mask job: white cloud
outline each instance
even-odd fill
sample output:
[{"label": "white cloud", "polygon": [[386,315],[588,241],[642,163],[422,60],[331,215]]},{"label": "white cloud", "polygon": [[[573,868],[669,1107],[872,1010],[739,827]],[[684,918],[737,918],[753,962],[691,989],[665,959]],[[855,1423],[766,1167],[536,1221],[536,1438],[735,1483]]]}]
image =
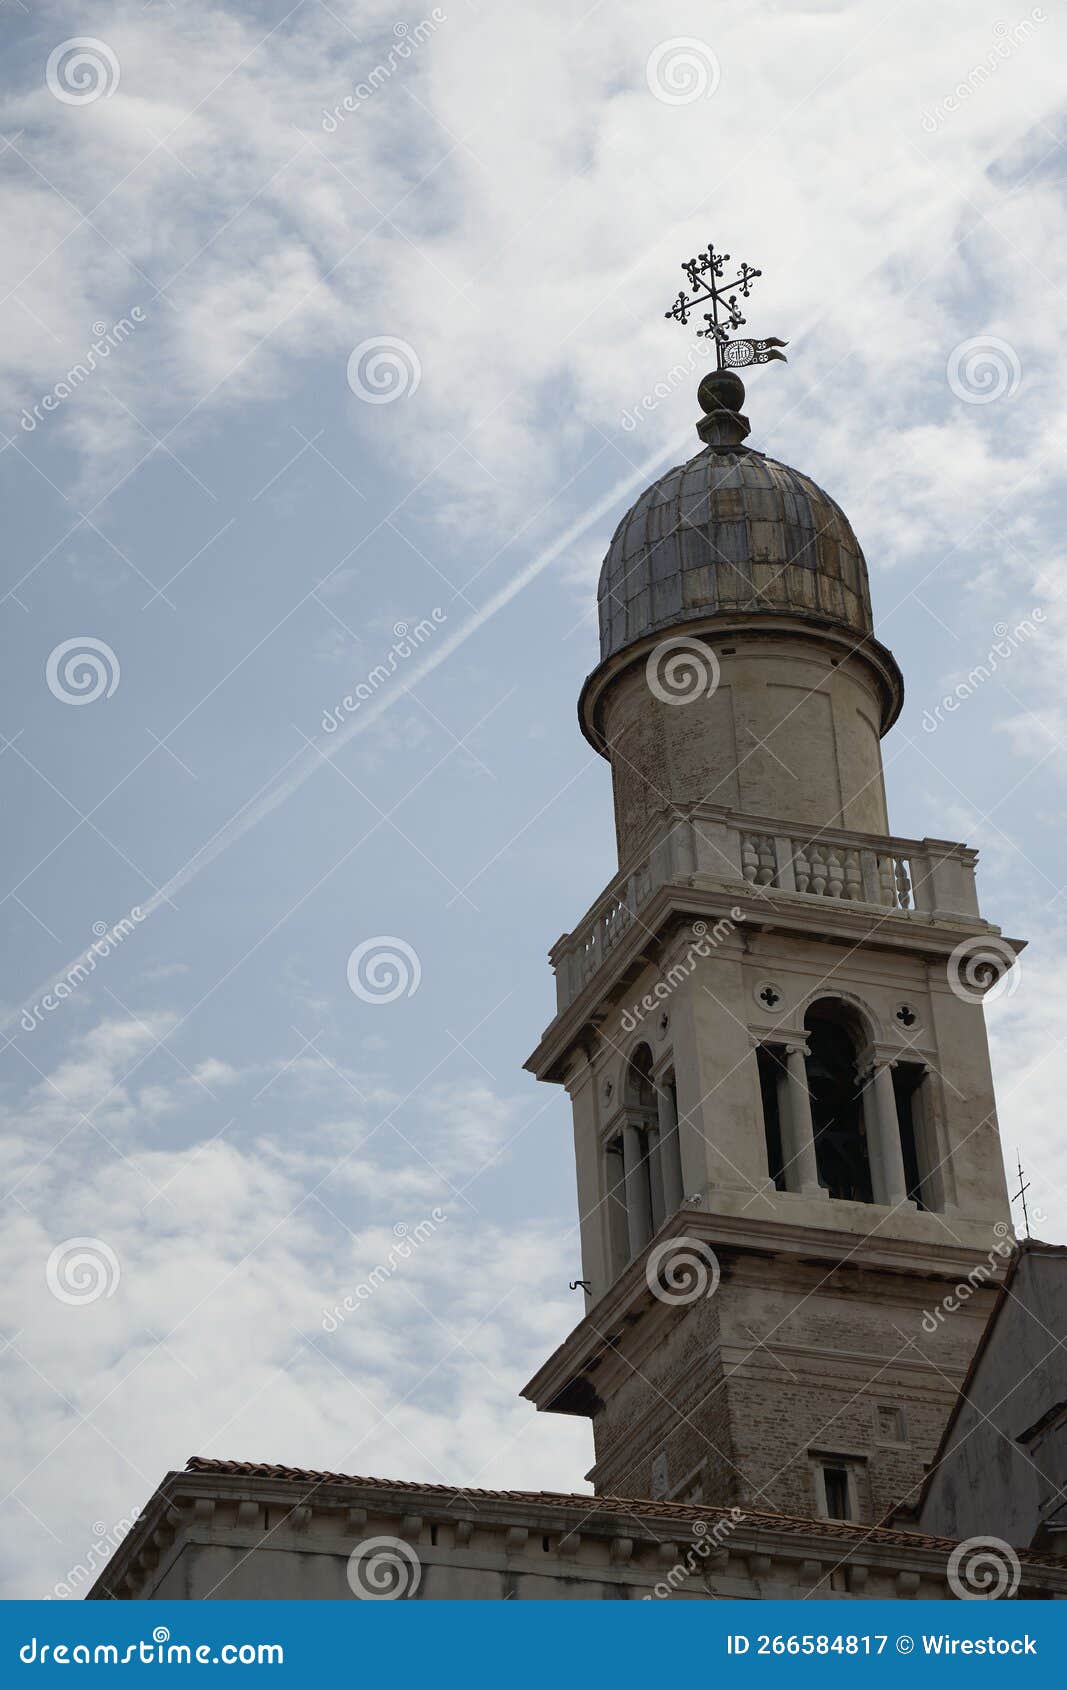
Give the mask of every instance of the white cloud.
[{"label": "white cloud", "polygon": [[[901,600],[933,573],[953,570],[980,496],[995,478],[1004,493],[982,503],[982,535],[998,558],[990,609],[999,611],[1006,584],[1033,580],[1015,542],[1045,530],[1031,513],[1058,472],[1065,348],[1039,326],[1067,280],[1060,201],[1039,167],[1058,88],[1052,69],[1067,21],[1050,17],[997,66],[995,79],[930,137],[921,115],[991,50],[990,27],[958,0],[925,19],[921,56],[906,25],[864,2],[829,13],[775,14],[775,30],[759,37],[743,8],[709,20],[703,6],[683,4],[671,28],[711,34],[723,76],[712,97],[677,107],[650,95],[644,69],[657,34],[643,7],[622,4],[585,29],[559,2],[487,27],[475,14],[450,16],[343,125],[326,134],[320,118],[394,40],[384,7],[304,5],[269,37],[255,18],[199,4],[149,16],[131,0],[113,0],[97,24],[124,67],[118,94],[75,109],[30,84],[7,115],[25,126],[24,155],[80,207],[102,206],[87,224],[67,212],[58,251],[55,200],[28,164],[12,175],[15,224],[26,231],[0,342],[0,402],[17,406],[80,349],[78,324],[128,308],[141,270],[170,286],[143,330],[47,424],[77,443],[95,482],[130,471],[153,446],[111,395],[181,447],[266,392],[276,399],[310,367],[341,394],[348,350],[370,334],[407,339],[422,363],[419,391],[396,405],[370,407],[347,395],[352,425],[419,478],[437,524],[477,543],[482,593],[501,548],[565,535],[604,477],[632,471],[634,441],[618,421],[689,345],[661,320],[684,252],[698,250],[715,224],[764,267],[752,325],[788,331],[794,364],[753,378],[754,441],[802,464],[841,498],[877,568],[902,569]],[[945,363],[960,341],[991,333],[1008,338],[1023,375],[1020,392],[994,406],[968,405],[950,391]],[[193,874],[290,796],[321,760],[312,752],[195,860]],[[689,435],[694,396],[684,383],[660,407],[645,453]],[[22,273],[64,348],[49,350],[23,312]],[[582,521],[562,554],[588,608]],[[406,745],[428,730],[414,718],[390,729]],[[433,647],[427,662],[443,661],[462,632]]]},{"label": "white cloud", "polygon": [[[112,359],[108,383],[157,429],[198,407],[181,431],[214,426],[224,409],[295,378],[300,359],[335,356],[339,384],[348,350],[367,333],[397,333],[422,352],[419,398],[392,408],[352,407],[354,427],[382,429],[409,462],[431,468],[460,439],[439,477],[437,519],[464,525],[479,513],[511,526],[554,491],[594,426],[619,439],[618,419],[683,351],[660,316],[682,257],[715,227],[748,244],[767,274],[752,319],[791,336],[796,369],[758,383],[763,431],[781,411],[785,444],[810,443],[813,422],[847,492],[880,484],[860,499],[869,539],[910,550],[947,533],[989,473],[1049,476],[1042,431],[1055,421],[1061,351],[1033,309],[1067,279],[1059,199],[1038,170],[1045,116],[1061,98],[1053,69],[1067,24],[1051,17],[999,67],[995,80],[931,137],[920,118],[991,46],[990,26],[956,2],[924,19],[922,54],[905,25],[862,3],[830,13],[776,14],[774,31],[760,40],[748,12],[683,4],[670,26],[711,40],[723,74],[713,97],[678,108],[650,97],[644,67],[659,30],[643,8],[623,4],[584,28],[561,3],[486,22],[457,11],[332,135],[320,119],[390,49],[394,19],[386,6],[305,5],[268,40],[260,19],[200,3],[163,14],[117,0],[95,22],[123,64],[120,92],[85,108],[64,106],[33,80],[7,113],[25,158],[85,211],[107,195],[89,227],[16,158],[7,195],[14,242],[9,287],[32,268],[32,295],[63,350],[10,300],[6,308],[6,404],[49,385],[83,345],[87,325],[147,290],[131,263],[169,291],[151,305],[152,325]],[[947,403],[944,359],[963,336],[1001,332],[1018,347],[1026,380],[993,444],[986,409]],[[58,420],[89,454],[143,451],[143,437],[91,383]],[[857,436],[851,422],[875,391],[896,443],[900,474],[886,474],[886,429]],[[926,422],[907,383],[921,368],[943,419]],[[695,381],[662,406],[663,426],[690,421]],[[71,15],[53,6],[56,32]]]},{"label": "white cloud", "polygon": [[[382,0],[307,2],[269,38],[255,8],[106,0],[92,21],[123,66],[119,93],[87,107],[62,106],[43,85],[43,54],[4,113],[5,154],[0,403],[16,445],[32,455],[54,439],[75,449],[84,491],[100,496],[152,446],[137,417],[181,453],[248,408],[314,380],[344,399],[351,428],[427,482],[432,521],[470,548],[473,574],[521,530],[522,561],[645,458],[690,435],[696,381],[680,384],[637,432],[618,421],[684,355],[685,337],[662,319],[683,259],[713,235],[765,270],[749,316],[754,330],[789,337],[791,365],[752,378],[752,443],[796,462],[841,499],[893,603],[929,571],[958,566],[956,544],[980,512],[987,566],[966,584],[994,621],[1007,598],[1047,591],[1058,544],[1045,499],[1060,473],[1067,352],[1045,328],[1067,284],[1062,200],[1041,166],[1057,104],[1067,22],[1054,17],[931,137],[921,120],[989,50],[990,26],[965,0],[949,0],[915,20],[876,5],[673,7],[669,32],[710,38],[723,75],[712,99],[672,108],[648,94],[644,62],[669,24],[628,0],[581,19],[559,0],[498,15],[460,9],[331,135],[320,120],[389,48],[396,11]],[[197,1051],[191,1075],[151,1054],[175,1019],[163,1012],[109,1020],[81,1037],[4,1121],[0,1146],[12,1194],[0,1268],[9,1391],[1,1406],[10,1593],[40,1594],[85,1552],[93,1522],[127,1515],[168,1468],[196,1451],[474,1482],[566,1486],[588,1465],[586,1428],[520,1405],[516,1389],[577,1315],[565,1286],[574,1240],[473,1216],[453,1194],[519,1127],[514,1104],[482,1085],[430,1089],[401,1120],[409,1145],[374,1126],[400,1099],[356,1062],[331,1075],[311,1056],[249,1076],[223,1050]],[[1028,954],[1025,993],[992,1011],[1006,1145],[1021,1141],[1037,1196],[1064,1230],[1067,1169],[1041,1123],[1055,1121],[1062,990]],[[374,333],[408,339],[423,366],[419,392],[392,407],[363,406],[344,386],[348,352]],[[958,342],[988,332],[1011,343],[1022,369],[1018,394],[992,407],[969,406],[948,391],[945,363]],[[115,1295],[84,1308],[58,1302],[45,1287],[45,1262],[58,1241],[99,1235],[122,1264]],[[288,1107],[285,1131],[247,1126],[173,1145],[198,1082],[233,1098],[245,1080]],[[114,323],[140,303],[149,319],[31,436],[16,419],[85,355],[97,322]],[[439,1204],[448,1221],[332,1335],[321,1317],[388,1256],[396,1224],[416,1225]],[[1054,731],[1064,643],[1062,616],[1031,665]],[[582,537],[561,561],[585,613],[599,545]],[[40,12],[55,42],[84,26],[65,0]],[[414,714],[377,741],[379,760],[426,733]],[[301,980],[306,1008],[323,1021],[332,1006]]]},{"label": "white cloud", "polygon": [[[997,1082],[998,1116],[1011,1190],[1017,1189],[1016,1160],[1020,1155],[1031,1187],[1028,1197],[1034,1234],[1052,1242],[1067,1243],[1067,1148],[1057,1127],[1063,1084],[1067,1019],[1067,991],[1058,959],[1064,937],[1061,920],[1054,921],[1051,932],[1046,916],[1040,943],[1027,949],[1017,964],[1019,983],[1014,995],[1001,997],[986,1010]],[[1015,1205],[1016,1224],[1021,1226],[1021,1209]]]},{"label": "white cloud", "polygon": [[[305,1113],[284,1140],[237,1143],[228,1135],[179,1150],[139,1149],[136,1168],[85,1135],[73,1137],[21,1184],[0,1249],[0,1325],[9,1339],[0,1479],[9,1517],[5,1579],[9,1594],[43,1595],[83,1553],[95,1520],[113,1522],[145,1500],[164,1472],[198,1452],[471,1484],[579,1485],[589,1457],[584,1427],[534,1415],[516,1393],[574,1315],[563,1268],[574,1246],[531,1221],[505,1230],[479,1216],[417,1157],[397,1164],[386,1127],[371,1138],[352,1120],[341,1133]],[[442,1085],[421,1104],[434,1126],[434,1159],[459,1174],[495,1147],[511,1119],[510,1108],[477,1084],[470,1092]],[[55,1247],[70,1238],[98,1239],[120,1266],[113,1294],[80,1306],[55,1297],[46,1282],[46,1265]],[[109,1023],[82,1041],[83,1060],[101,1086],[114,1086],[148,1039]],[[44,1090],[20,1125],[36,1131]],[[324,1312],[341,1307],[344,1317],[334,1330],[323,1330]]]}]

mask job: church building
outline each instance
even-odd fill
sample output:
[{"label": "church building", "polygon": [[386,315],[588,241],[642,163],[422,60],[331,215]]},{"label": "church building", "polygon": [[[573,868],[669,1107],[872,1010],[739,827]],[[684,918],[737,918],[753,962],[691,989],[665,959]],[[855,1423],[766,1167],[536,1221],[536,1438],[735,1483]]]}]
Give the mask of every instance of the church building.
[{"label": "church building", "polygon": [[[588,1417],[594,1440],[593,1493],[467,1490],[204,1457],[167,1476],[92,1591],[93,1598],[601,1598],[1067,1596],[1067,1562],[1041,1538],[1008,1542],[972,1496],[966,1542],[924,1530],[934,1457],[965,1446],[957,1401],[1015,1252],[981,998],[1021,948],[980,913],[973,849],[941,838],[905,839],[890,832],[880,744],[902,709],[902,672],[874,631],[866,561],[845,513],[810,478],[749,446],[741,378],[722,368],[700,383],[699,452],[649,486],[618,525],[599,579],[600,659],[580,692],[580,730],[611,767],[619,873],[551,950],[556,1010],[527,1065],[539,1080],[566,1087],[573,1113],[585,1312],[523,1390],[541,1412]],[[1048,1360],[1049,1392],[1067,1400],[1063,1346]],[[1041,1419],[1032,1391],[1020,1413]],[[1048,1471],[1042,1496],[1067,1478]]]}]

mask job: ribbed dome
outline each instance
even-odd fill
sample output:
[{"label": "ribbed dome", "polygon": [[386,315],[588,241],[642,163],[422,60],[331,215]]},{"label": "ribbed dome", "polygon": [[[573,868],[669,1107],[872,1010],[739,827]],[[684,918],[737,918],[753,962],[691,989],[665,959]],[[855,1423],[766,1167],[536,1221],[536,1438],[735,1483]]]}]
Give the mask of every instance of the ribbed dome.
[{"label": "ribbed dome", "polygon": [[808,477],[740,443],[710,444],[684,465],[674,468],[648,487],[618,526],[604,561],[598,592],[602,662],[645,635],[720,613],[800,614],[828,621],[867,636],[873,631],[866,564],[852,528],[838,505]]}]

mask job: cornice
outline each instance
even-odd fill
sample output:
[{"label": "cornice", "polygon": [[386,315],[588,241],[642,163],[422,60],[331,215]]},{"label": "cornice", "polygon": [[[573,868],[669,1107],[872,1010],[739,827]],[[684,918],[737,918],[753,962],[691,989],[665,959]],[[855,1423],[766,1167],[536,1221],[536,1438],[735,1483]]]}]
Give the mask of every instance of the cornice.
[{"label": "cornice", "polygon": [[594,976],[570,1004],[551,1021],[524,1066],[541,1080],[561,1081],[563,1063],[576,1043],[587,1047],[600,1024],[610,1015],[614,1000],[660,951],[665,937],[677,921],[707,918],[713,922],[735,908],[741,912],[737,931],[779,932],[821,943],[840,943],[850,948],[863,947],[927,959],[946,960],[962,938],[975,934],[1001,934],[998,928],[980,918],[926,919],[914,912],[893,911],[876,906],[759,887],[736,881],[700,884],[669,882],[658,888],[640,908],[640,917],[612,948]]},{"label": "cornice", "polygon": [[[88,1594],[88,1600],[133,1599],[148,1593],[154,1574],[177,1558],[186,1546],[229,1544],[251,1555],[265,1545],[306,1554],[344,1555],[378,1522],[387,1521],[392,1534],[414,1545],[423,1564],[499,1568],[502,1555],[513,1570],[544,1573],[544,1555],[528,1554],[528,1540],[549,1532],[557,1538],[556,1556],[598,1581],[654,1586],[670,1566],[711,1535],[717,1546],[705,1565],[716,1586],[722,1579],[751,1595],[753,1580],[768,1576],[773,1560],[800,1594],[810,1595],[828,1568],[849,1564],[860,1590],[865,1568],[906,1581],[920,1575],[944,1587],[953,1541],[898,1528],[648,1499],[541,1492],[467,1490],[448,1486],[358,1478],[239,1463],[203,1462],[195,1469],[169,1473]],[[1038,1589],[1067,1593],[1067,1560],[1041,1551],[1019,1551],[1028,1584]],[[450,1524],[456,1533],[453,1547],[436,1548],[429,1527]],[[703,1585],[704,1562],[691,1585],[693,1595],[727,1594]],[[471,1545],[476,1530],[483,1547]]]},{"label": "cornice", "polygon": [[862,1272],[956,1282],[974,1267],[973,1249],[907,1238],[856,1235],[842,1230],[716,1214],[686,1206],[671,1216],[639,1256],[596,1303],[526,1385],[521,1393],[543,1411],[589,1416],[598,1411],[601,1399],[593,1377],[610,1378],[622,1345],[637,1342],[636,1327],[651,1319],[658,1328],[684,1316],[691,1304],[669,1304],[654,1295],[645,1273],[649,1257],[672,1238],[687,1238],[709,1246],[718,1259],[789,1260],[828,1272]]},{"label": "cornice", "polygon": [[881,709],[880,734],[884,736],[900,714],[904,695],[903,675],[892,653],[872,633],[860,636],[832,620],[797,610],[790,612],[728,612],[684,619],[676,629],[660,628],[631,643],[597,665],[584,682],[578,702],[578,716],[582,734],[603,757],[609,755],[603,732],[603,709],[606,692],[631,667],[646,662],[649,652],[680,628],[688,638],[728,639],[732,641],[758,641],[777,638],[821,645],[836,654],[839,663],[856,660],[874,674],[880,695]]}]

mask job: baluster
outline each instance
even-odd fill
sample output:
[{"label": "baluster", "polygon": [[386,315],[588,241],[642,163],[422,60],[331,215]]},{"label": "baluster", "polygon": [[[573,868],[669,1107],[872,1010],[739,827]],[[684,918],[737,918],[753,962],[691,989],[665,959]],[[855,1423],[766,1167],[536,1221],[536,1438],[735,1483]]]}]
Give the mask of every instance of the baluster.
[{"label": "baluster", "polygon": [[827,895],[831,897],[842,897],[844,888],[844,871],[840,856],[837,850],[832,847],[828,850],[827,861]]},{"label": "baluster", "polygon": [[825,856],[821,847],[813,844],[810,848],[810,857],[812,873],[811,888],[812,893],[816,895],[824,895],[827,884],[827,877]]},{"label": "baluster", "polygon": [[639,903],[638,878],[637,874],[631,874],[627,879],[622,899],[626,912],[628,926],[635,914]]},{"label": "baluster", "polygon": [[896,860],[896,875],[897,903],[901,909],[906,910],[911,907],[911,887],[906,860],[902,858]]},{"label": "baluster", "polygon": [[594,973],[598,969],[603,958],[604,949],[602,925],[597,923],[592,927],[590,949],[590,974]]},{"label": "baluster", "polygon": [[771,885],[775,883],[777,875],[777,865],[773,836],[759,836],[758,847],[759,870],[757,877],[758,883],[762,885]]},{"label": "baluster", "polygon": [[792,841],[795,884],[798,892],[805,893],[809,890],[811,879],[811,868],[807,847],[796,841]]},{"label": "baluster", "polygon": [[879,902],[894,907],[896,903],[896,896],[894,882],[893,859],[886,856],[879,856],[878,861],[878,870],[881,896]]},{"label": "baluster", "polygon": [[742,842],[741,857],[743,878],[750,884],[756,884],[759,866],[759,859],[754,837],[750,835],[742,835]]},{"label": "baluster", "polygon": [[845,886],[843,895],[848,901],[863,901],[863,883],[858,850],[846,850],[845,859]]}]

